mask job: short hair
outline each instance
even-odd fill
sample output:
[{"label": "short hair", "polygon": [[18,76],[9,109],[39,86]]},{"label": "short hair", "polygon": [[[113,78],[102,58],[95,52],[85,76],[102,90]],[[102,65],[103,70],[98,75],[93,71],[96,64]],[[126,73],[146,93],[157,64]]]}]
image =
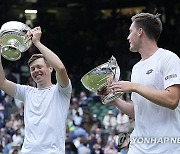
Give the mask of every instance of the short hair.
[{"label": "short hair", "polygon": [[137,29],[142,28],[143,28],[143,29],[148,37],[150,38],[148,39],[155,40],[157,42],[159,38],[162,31],[162,23],[159,17],[160,17],[161,14],[157,14],[155,15],[148,13],[141,13],[134,15],[131,19],[135,24],[135,26]]},{"label": "short hair", "polygon": [[50,66],[47,61],[45,57],[44,58],[43,54],[33,54],[29,60],[28,63],[29,68],[30,67],[31,63],[40,58],[43,58],[48,67]]}]

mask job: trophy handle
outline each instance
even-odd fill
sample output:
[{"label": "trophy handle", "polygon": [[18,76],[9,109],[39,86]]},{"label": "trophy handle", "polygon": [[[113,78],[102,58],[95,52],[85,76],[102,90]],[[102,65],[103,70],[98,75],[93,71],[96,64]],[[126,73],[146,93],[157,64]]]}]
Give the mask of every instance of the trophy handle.
[{"label": "trophy handle", "polygon": [[28,45],[28,43],[32,38],[32,36],[27,36],[27,35],[23,38],[25,39],[24,44],[27,45]]},{"label": "trophy handle", "polygon": [[120,76],[120,67],[119,67],[115,57],[112,55],[108,62],[108,67],[110,68],[114,75],[113,80],[115,79],[115,81],[118,81]]}]

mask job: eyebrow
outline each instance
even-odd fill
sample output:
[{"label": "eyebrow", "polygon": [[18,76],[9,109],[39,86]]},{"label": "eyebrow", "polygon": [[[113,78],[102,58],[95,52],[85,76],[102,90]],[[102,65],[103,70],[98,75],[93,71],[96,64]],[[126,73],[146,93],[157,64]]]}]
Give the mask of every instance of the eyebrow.
[{"label": "eyebrow", "polygon": [[36,65],[30,66],[30,68],[39,67],[40,66],[44,66],[42,65],[38,64]]}]

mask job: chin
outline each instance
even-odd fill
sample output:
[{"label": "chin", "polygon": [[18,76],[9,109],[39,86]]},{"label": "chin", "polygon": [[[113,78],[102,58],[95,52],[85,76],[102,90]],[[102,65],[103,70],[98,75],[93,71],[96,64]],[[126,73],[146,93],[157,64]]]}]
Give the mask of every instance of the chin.
[{"label": "chin", "polygon": [[39,79],[34,81],[38,84],[42,82],[42,79]]},{"label": "chin", "polygon": [[129,49],[132,53],[134,51],[132,47],[129,48]]},{"label": "chin", "polygon": [[132,52],[137,52],[137,50],[131,47],[128,49]]}]

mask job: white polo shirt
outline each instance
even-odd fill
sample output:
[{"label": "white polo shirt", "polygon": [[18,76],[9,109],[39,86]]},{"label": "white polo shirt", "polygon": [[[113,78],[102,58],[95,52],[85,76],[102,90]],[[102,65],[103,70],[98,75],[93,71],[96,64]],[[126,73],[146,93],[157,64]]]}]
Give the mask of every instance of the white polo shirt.
[{"label": "white polo shirt", "polygon": [[[154,104],[145,98],[136,93],[132,93],[132,100],[134,104],[135,114],[135,126],[134,130],[131,135],[131,142],[129,152],[128,154],[180,154],[180,143],[178,143],[178,139],[180,140],[180,102],[178,106],[175,110],[173,110]],[[159,90],[163,90],[170,86],[177,84],[180,84],[180,61],[179,57],[170,51],[159,48],[157,52],[156,52],[149,58],[143,61],[138,62],[133,68],[131,81],[136,83],[140,83],[151,88]],[[149,144],[148,140],[151,140]]]},{"label": "white polo shirt", "polygon": [[45,88],[41,89],[35,88],[29,86],[17,84],[17,88],[15,98],[23,101],[25,106],[24,110],[25,130],[25,137],[21,152],[23,154],[65,154],[65,137],[66,127],[65,123],[70,103],[71,91],[72,91],[71,82],[69,85],[65,88],[60,87],[58,84]]}]

